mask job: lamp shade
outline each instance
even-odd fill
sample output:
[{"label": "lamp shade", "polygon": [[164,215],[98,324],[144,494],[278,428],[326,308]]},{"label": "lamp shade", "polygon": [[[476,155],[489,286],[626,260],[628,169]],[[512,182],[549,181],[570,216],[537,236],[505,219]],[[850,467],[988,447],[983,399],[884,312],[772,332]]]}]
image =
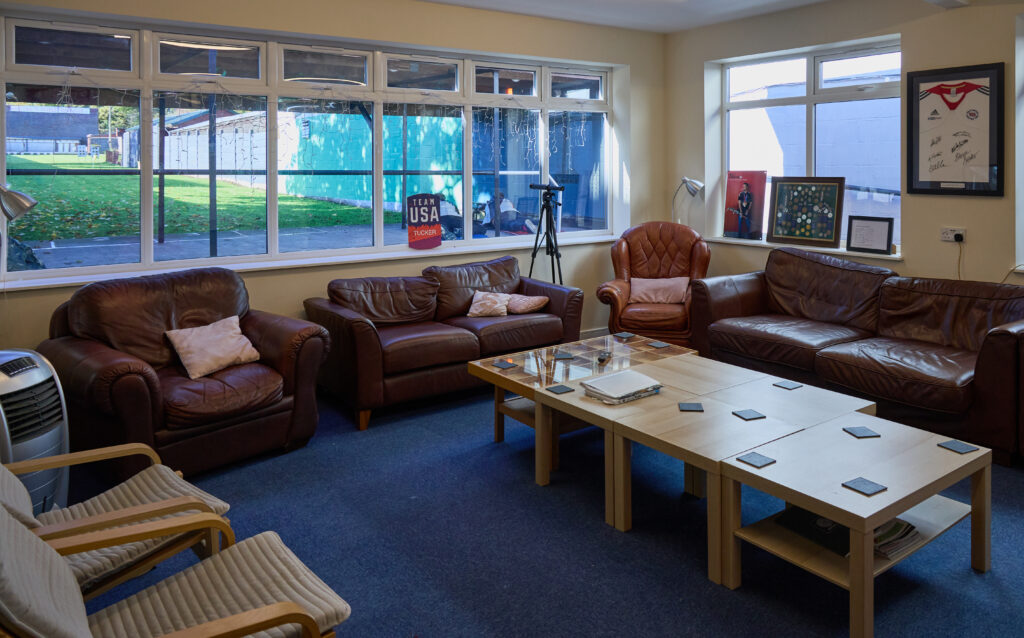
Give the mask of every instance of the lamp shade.
[{"label": "lamp shade", "polygon": [[705,184],[698,180],[686,177],[682,177],[682,182],[690,196],[695,197],[699,195],[703,199],[704,196]]},{"label": "lamp shade", "polygon": [[12,221],[22,216],[37,204],[37,200],[26,194],[8,189],[6,186],[0,186],[0,207],[8,220]]}]

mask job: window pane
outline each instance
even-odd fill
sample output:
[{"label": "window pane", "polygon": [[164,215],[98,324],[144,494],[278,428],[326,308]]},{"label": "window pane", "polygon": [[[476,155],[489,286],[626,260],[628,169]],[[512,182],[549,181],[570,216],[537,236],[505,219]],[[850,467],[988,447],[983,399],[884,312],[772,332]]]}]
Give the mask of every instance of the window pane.
[{"label": "window pane", "polygon": [[6,149],[9,188],[31,195],[40,203],[20,219],[8,224],[8,270],[13,271],[140,262],[140,175],[137,164],[140,99],[137,91],[7,84]]},{"label": "window pane", "polygon": [[539,146],[539,111],[507,108],[484,108],[473,108],[473,237],[489,237],[514,234],[531,234],[535,233],[539,212],[539,192],[529,188],[529,184],[541,182]]},{"label": "window pane", "polygon": [[126,71],[132,70],[131,46],[133,41],[130,35],[95,33],[39,28],[17,25],[15,29],[15,64],[22,64],[70,67]]},{"label": "window pane", "polygon": [[893,82],[899,82],[901,78],[901,52],[889,53],[834,60],[825,61],[820,64],[820,72],[821,88],[827,88]]},{"label": "window pane", "polygon": [[280,98],[278,105],[278,197],[279,247],[282,252],[358,247],[373,245],[372,103],[340,101],[321,99]]},{"label": "window pane", "polygon": [[298,81],[355,85],[366,86],[366,56],[335,54],[311,51],[284,49],[283,54],[284,65],[283,76],[286,81]]},{"label": "window pane", "polygon": [[598,75],[588,75],[561,73],[551,73],[551,85],[552,97],[557,97],[577,99],[602,99],[602,78]]},{"label": "window pane", "polygon": [[606,181],[604,175],[603,153],[605,113],[561,112],[551,111],[549,115],[549,170],[552,180],[566,189],[560,195],[562,206],[555,211],[556,227],[560,232],[608,228],[607,210],[608,206]]},{"label": "window pane", "polygon": [[387,86],[391,88],[405,88],[447,91],[456,91],[458,87],[458,65],[453,63],[429,62],[401,59],[387,59]]},{"label": "window pane", "polygon": [[531,71],[526,71],[495,68],[477,67],[475,74],[475,89],[477,93],[488,94],[529,95],[535,95],[535,73]]},{"label": "window pane", "polygon": [[[384,193],[384,245],[404,244],[408,242],[405,205],[407,196],[422,193],[442,194],[451,207],[442,204],[442,216],[461,217],[464,208],[462,199],[463,141],[463,117],[461,107],[408,104],[386,103],[384,107],[383,133]],[[442,220],[445,239],[461,239],[461,219]]]},{"label": "window pane", "polygon": [[240,78],[260,78],[260,52],[258,47],[249,45],[227,45],[168,40],[162,40],[159,47],[160,73],[192,75],[207,75]]},{"label": "window pane", "polygon": [[236,255],[264,254],[267,250],[266,177],[267,149],[266,98],[261,96],[156,92],[154,96],[153,128],[154,174],[154,257],[158,261]]},{"label": "window pane", "polygon": [[[843,216],[862,215],[894,218],[894,242],[899,244],[901,154],[900,139],[900,98],[881,99],[817,104],[815,114],[815,174],[819,176],[846,176],[846,186]],[[846,226],[844,221],[842,231],[845,238]]]},{"label": "window pane", "polygon": [[[767,171],[768,179],[765,193],[760,197],[764,207],[762,211],[762,236],[766,231],[772,178],[778,176],[807,176],[806,154],[806,109],[803,105],[731,110],[728,117],[729,171]],[[735,228],[736,220],[727,218],[725,229]]]},{"label": "window pane", "polygon": [[729,102],[737,102],[787,97],[804,96],[807,92],[806,86],[807,64],[805,57],[797,59],[730,67],[727,75]]}]

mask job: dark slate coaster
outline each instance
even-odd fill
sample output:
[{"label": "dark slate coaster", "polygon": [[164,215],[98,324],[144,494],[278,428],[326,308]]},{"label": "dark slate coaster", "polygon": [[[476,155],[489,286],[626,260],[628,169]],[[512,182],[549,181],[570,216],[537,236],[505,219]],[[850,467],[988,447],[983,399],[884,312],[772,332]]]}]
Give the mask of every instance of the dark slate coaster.
[{"label": "dark slate coaster", "polygon": [[957,440],[951,440],[937,444],[939,446],[961,454],[963,454],[978,450],[979,448]]},{"label": "dark slate coaster", "polygon": [[788,390],[793,390],[804,386],[799,383],[789,380],[783,380],[773,384],[773,386]]},{"label": "dark slate coaster", "polygon": [[573,354],[566,352],[558,352],[554,355],[554,359],[559,360],[570,360],[574,358]]},{"label": "dark slate coaster", "polygon": [[734,415],[746,421],[762,419],[766,416],[752,409],[745,409],[743,410],[732,411]]},{"label": "dark slate coaster", "polygon": [[628,339],[635,336],[634,333],[626,332],[617,332],[619,333],[615,333],[611,336],[617,337],[623,339]]},{"label": "dark slate coaster", "polygon": [[756,452],[751,452],[737,458],[737,460],[759,469],[776,462],[776,460]]},{"label": "dark slate coaster", "polygon": [[863,494],[867,496],[871,496],[881,492],[887,490],[886,486],[874,482],[862,477],[859,477],[843,483],[842,485],[847,488]]},{"label": "dark slate coaster", "polygon": [[842,429],[849,434],[859,439],[866,438],[877,438],[881,436],[880,434],[864,426],[849,426]]},{"label": "dark slate coaster", "polygon": [[703,405],[700,403],[689,403],[679,402],[678,405],[679,410],[683,412],[704,412]]},{"label": "dark slate coaster", "polygon": [[669,347],[671,344],[665,342],[659,341],[653,341],[648,343],[649,346],[658,349]]},{"label": "dark slate coaster", "polygon": [[557,394],[561,394],[571,392],[575,389],[568,386],[562,385],[555,385],[545,388],[550,392]]},{"label": "dark slate coaster", "polygon": [[517,364],[513,363],[503,360],[499,360],[492,363],[493,366],[502,369],[507,369],[517,367]]}]

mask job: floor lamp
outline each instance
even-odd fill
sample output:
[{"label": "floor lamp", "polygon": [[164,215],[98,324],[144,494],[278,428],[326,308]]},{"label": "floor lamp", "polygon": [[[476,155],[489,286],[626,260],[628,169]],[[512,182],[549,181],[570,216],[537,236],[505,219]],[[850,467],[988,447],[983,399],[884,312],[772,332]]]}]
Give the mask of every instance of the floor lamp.
[{"label": "floor lamp", "polygon": [[9,221],[14,221],[23,215],[36,205],[37,201],[27,194],[17,191],[10,190],[6,186],[0,185],[0,208]]},{"label": "floor lamp", "polygon": [[[673,197],[673,208],[674,210],[675,200],[680,190],[684,187],[689,195],[694,198],[698,197],[703,201],[705,197],[705,184],[698,180],[684,176],[681,181]],[[686,207],[685,225],[690,226],[689,213],[689,208]]]}]

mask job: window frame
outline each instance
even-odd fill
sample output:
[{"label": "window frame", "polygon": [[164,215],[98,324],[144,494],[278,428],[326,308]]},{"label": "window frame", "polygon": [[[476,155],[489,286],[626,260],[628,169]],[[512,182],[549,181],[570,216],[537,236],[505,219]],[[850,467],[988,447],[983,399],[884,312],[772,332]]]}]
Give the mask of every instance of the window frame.
[{"label": "window frame", "polygon": [[[269,83],[268,42],[264,40],[251,40],[223,37],[185,34],[163,31],[154,31],[151,35],[150,49],[151,75],[154,84],[163,81],[178,84],[183,80],[190,84],[215,84],[225,88],[236,88],[241,92],[259,90],[255,87],[265,89]],[[218,46],[240,46],[256,48],[259,54],[258,68],[259,78],[247,78],[228,76],[212,76],[201,74],[177,73],[165,73],[160,70],[161,58],[160,46],[163,39],[201,45]]]},{"label": "window frame", "polygon": [[[60,72],[67,73],[69,79],[73,76],[87,77],[98,82],[105,82],[140,78],[142,73],[141,44],[142,30],[112,27],[106,27],[57,21],[43,21],[8,17],[4,22],[4,69],[8,72],[15,73],[19,72],[33,74]],[[19,64],[15,63],[15,30],[17,26],[64,31],[114,35],[126,35],[131,37],[131,70],[97,69],[67,66]]]},{"label": "window frame", "polygon": [[[319,92],[328,91],[332,93],[361,94],[372,93],[375,87],[374,58],[372,51],[316,45],[301,45],[282,42],[273,42],[271,54],[276,61],[276,73],[268,74],[269,83],[277,85],[280,93],[288,92],[291,87],[295,87],[299,90],[309,89]],[[285,50],[316,52],[332,55],[362,57],[365,63],[366,79],[366,85],[349,84],[340,82],[318,82],[302,80],[287,80],[283,75]]]},{"label": "window frame", "polygon": [[[544,86],[542,78],[542,65],[519,64],[500,62],[492,62],[471,59],[467,65],[466,78],[467,93],[474,101],[475,106],[500,106],[527,108],[540,108]],[[496,93],[480,93],[476,91],[476,75],[478,68],[492,68],[519,71],[534,72],[534,95],[512,95]],[[492,100],[494,104],[483,104]]]},{"label": "window frame", "polygon": [[[461,58],[447,57],[433,55],[394,53],[381,51],[379,56],[381,61],[377,65],[377,85],[380,91],[386,94],[393,94],[393,100],[407,100],[401,95],[415,95],[460,96],[466,96],[465,60]],[[456,86],[454,90],[405,87],[395,87],[389,86],[387,81],[388,65],[389,60],[402,60],[412,62],[421,62],[439,64],[454,64],[456,68],[455,76],[456,80]]]}]

